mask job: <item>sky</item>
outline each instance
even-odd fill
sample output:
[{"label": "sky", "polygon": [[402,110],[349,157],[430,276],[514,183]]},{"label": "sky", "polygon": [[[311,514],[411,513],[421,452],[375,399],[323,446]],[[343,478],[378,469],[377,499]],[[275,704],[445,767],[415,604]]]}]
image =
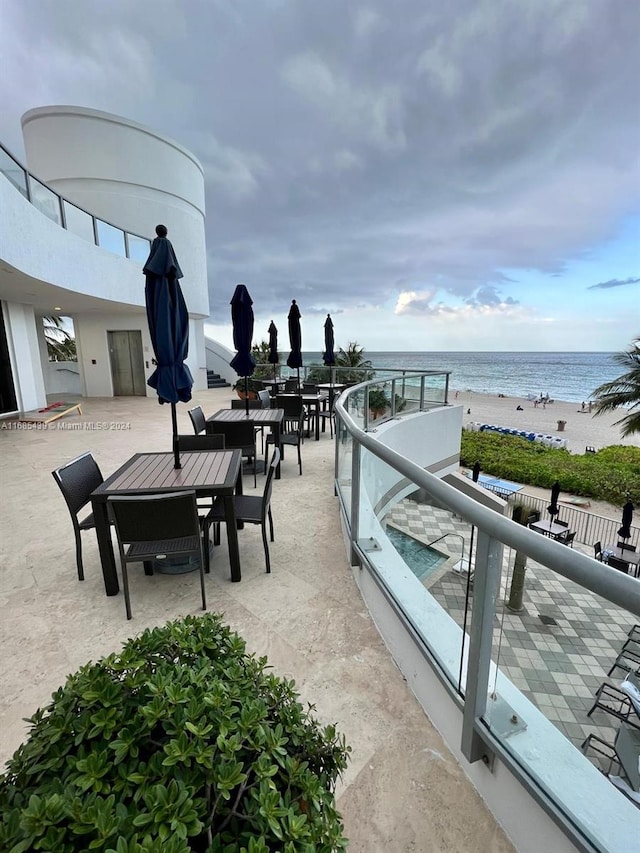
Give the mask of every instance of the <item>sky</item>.
[{"label": "sky", "polygon": [[626,0],[320,0],[0,0],[0,141],[24,163],[20,117],[33,107],[68,104],[108,111],[149,126],[192,150],[205,169],[211,336],[231,347],[230,299],[237,283],[245,283],[254,301],[255,339],[265,339],[271,319],[284,335],[291,298],[300,304],[304,350],[322,350],[324,318],[332,313],[337,347],[355,341],[369,351],[545,350],[614,351],[625,349],[640,333],[640,3]]}]

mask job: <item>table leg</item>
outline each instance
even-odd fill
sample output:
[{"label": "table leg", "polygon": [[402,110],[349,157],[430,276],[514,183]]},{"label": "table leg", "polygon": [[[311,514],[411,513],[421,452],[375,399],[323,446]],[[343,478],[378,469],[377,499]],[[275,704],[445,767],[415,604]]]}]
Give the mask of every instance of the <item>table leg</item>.
[{"label": "table leg", "polygon": [[233,499],[232,495],[224,495],[225,518],[227,533],[231,578],[232,582],[237,582],[241,581],[241,571],[237,530]]},{"label": "table leg", "polygon": [[318,401],[315,406],[315,441],[319,441],[320,436],[319,423],[319,416],[320,404]]},{"label": "table leg", "polygon": [[[280,449],[280,423],[274,423],[272,426],[272,431],[274,439],[274,445]],[[280,480],[281,476],[281,465],[279,461],[276,469],[275,478]],[[268,459],[267,464],[268,466]]]},{"label": "table leg", "polygon": [[107,501],[92,501],[92,509],[94,517],[97,540],[105,587],[106,596],[112,596],[118,594],[119,586],[111,537]]}]

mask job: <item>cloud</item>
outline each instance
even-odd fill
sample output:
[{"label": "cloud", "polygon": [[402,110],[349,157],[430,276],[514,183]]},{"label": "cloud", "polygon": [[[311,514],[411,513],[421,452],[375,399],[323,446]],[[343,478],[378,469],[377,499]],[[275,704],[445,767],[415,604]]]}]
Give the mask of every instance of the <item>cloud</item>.
[{"label": "cloud", "polygon": [[628,278],[625,280],[614,279],[592,285],[587,288],[588,290],[617,288],[640,283],[640,278]]},{"label": "cloud", "polygon": [[[229,299],[237,282],[248,284],[257,317],[286,317],[291,298],[297,297],[304,315],[342,311],[351,324],[361,323],[361,305],[400,324],[393,346],[402,348],[413,316],[472,323],[481,311],[506,328],[521,311],[537,317],[532,307],[546,287],[545,319],[561,323],[581,310],[587,318],[594,290],[608,288],[615,298],[616,325],[622,335],[634,318],[632,265],[631,237],[609,265],[596,261],[640,213],[640,162],[638,157],[637,82],[640,77],[640,21],[635,3],[618,3],[614,15],[607,0],[546,0],[459,0],[452,4],[406,0],[402,14],[391,14],[384,0],[367,0],[356,9],[340,0],[295,4],[281,0],[260,4],[167,0],[57,0],[4,0],[0,31],[0,140],[20,155],[20,115],[43,104],[79,104],[122,114],[180,141],[205,165],[206,229],[212,322],[227,323]],[[580,260],[582,274],[572,279],[567,270]],[[586,290],[577,280],[600,282]]]}]

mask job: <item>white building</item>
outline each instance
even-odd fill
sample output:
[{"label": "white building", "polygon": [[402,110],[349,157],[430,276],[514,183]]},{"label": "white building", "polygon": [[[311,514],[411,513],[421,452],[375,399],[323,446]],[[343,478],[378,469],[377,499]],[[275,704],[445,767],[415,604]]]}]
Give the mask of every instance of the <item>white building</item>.
[{"label": "white building", "polygon": [[206,388],[206,357],[203,324],[209,313],[204,221],[205,213],[203,168],[196,158],[180,144],[128,119],[89,109],[63,105],[33,109],[21,118],[27,162],[26,169],[0,145],[0,416],[45,406],[47,393],[58,393],[48,363],[41,316],[66,315],[73,320],[78,352],[78,388],[81,395],[102,397],[156,394],[146,383],[154,368],[144,300],[143,268],[157,223],[166,225],[184,275],[181,283],[190,316],[189,365],[196,389]]}]

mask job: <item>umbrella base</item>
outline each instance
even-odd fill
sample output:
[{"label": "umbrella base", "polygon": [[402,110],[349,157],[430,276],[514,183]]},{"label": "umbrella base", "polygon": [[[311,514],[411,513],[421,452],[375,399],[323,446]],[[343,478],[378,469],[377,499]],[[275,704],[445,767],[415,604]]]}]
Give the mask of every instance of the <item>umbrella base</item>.
[{"label": "umbrella base", "polygon": [[[243,474],[253,475],[254,469],[254,461],[244,461],[242,466]],[[257,474],[264,473],[265,467],[263,460],[255,459],[256,470],[255,468]]]},{"label": "umbrella base", "polygon": [[170,574],[172,575],[193,572],[199,568],[199,560],[195,557],[191,557],[186,559],[179,557],[169,558],[160,561],[156,560],[153,564],[154,572],[161,574]]}]

